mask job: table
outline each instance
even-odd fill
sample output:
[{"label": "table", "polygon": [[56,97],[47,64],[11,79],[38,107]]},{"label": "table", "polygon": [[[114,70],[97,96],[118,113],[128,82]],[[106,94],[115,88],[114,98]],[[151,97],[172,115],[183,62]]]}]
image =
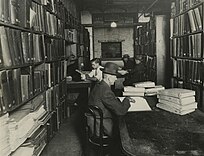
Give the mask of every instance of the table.
[{"label": "table", "polygon": [[86,88],[88,92],[88,96],[90,94],[90,90],[92,85],[92,82],[88,80],[84,80],[86,81],[66,81],[67,86],[68,90],[75,89],[77,89]]},{"label": "table", "polygon": [[180,155],[184,156],[191,155],[204,155],[204,113],[198,110],[194,112],[187,115],[181,116],[171,113],[162,110],[155,107],[156,102],[155,98],[146,98],[149,104],[153,111],[145,112],[134,112],[128,113],[123,117],[119,117],[119,128],[122,146],[124,154],[129,155],[136,155],[143,156],[154,155],[158,156],[173,155]]},{"label": "table", "polygon": [[[68,95],[70,93],[74,93],[73,97],[74,97],[75,100],[71,102],[70,103],[68,99],[68,103],[71,107],[72,104],[76,102],[78,105],[81,111],[82,109],[82,111],[86,110],[86,109],[88,105],[88,98],[90,93],[91,87],[92,89],[93,82],[88,80],[84,80],[86,81],[66,81]],[[69,115],[67,116],[70,116],[70,109],[69,110]]]}]

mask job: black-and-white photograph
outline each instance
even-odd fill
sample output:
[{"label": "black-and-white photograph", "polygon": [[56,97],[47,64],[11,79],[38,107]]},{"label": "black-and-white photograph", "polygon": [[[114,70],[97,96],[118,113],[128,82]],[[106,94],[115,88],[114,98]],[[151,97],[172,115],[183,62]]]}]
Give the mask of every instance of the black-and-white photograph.
[{"label": "black-and-white photograph", "polygon": [[0,156],[204,156],[204,0],[0,0]]}]

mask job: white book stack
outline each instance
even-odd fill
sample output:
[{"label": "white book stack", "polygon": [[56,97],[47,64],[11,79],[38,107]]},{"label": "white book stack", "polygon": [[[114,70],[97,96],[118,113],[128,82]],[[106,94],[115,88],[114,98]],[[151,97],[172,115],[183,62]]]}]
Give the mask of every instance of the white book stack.
[{"label": "white book stack", "polygon": [[131,86],[125,86],[124,89],[123,96],[137,97],[138,96],[144,96],[145,88],[138,88]]},{"label": "white book stack", "polygon": [[159,94],[158,93],[158,91],[166,89],[161,85],[155,85],[155,82],[150,81],[146,81],[144,82],[140,82],[132,84],[137,88],[145,88],[145,93],[144,91],[145,95],[146,96],[150,96]]},{"label": "white book stack", "polygon": [[9,118],[8,119],[8,114],[6,114],[0,117],[0,149],[1,153],[0,155],[5,156],[7,156],[11,154],[11,150],[9,140],[8,126],[8,122]]},{"label": "white book stack", "polygon": [[183,115],[193,112],[194,112],[197,107],[197,103],[195,100],[195,91],[186,89],[174,88],[170,89],[166,89],[161,91],[160,90],[157,96],[159,100],[159,103],[156,105],[157,107],[162,109],[176,114]]}]

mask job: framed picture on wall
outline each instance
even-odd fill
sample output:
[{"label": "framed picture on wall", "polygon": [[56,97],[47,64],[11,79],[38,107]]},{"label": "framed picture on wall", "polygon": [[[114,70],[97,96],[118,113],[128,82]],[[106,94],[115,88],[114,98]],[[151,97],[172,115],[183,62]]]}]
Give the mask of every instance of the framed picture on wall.
[{"label": "framed picture on wall", "polygon": [[121,58],[122,56],[122,43],[120,42],[101,42],[101,46],[102,58]]}]

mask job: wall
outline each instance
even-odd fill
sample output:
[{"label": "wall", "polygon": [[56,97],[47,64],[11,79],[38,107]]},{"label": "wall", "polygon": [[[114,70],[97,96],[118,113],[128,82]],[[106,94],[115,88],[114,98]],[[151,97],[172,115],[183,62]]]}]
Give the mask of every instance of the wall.
[{"label": "wall", "polygon": [[101,45],[100,41],[122,41],[122,55],[124,54],[128,54],[132,57],[134,53],[133,44],[133,29],[132,27],[129,27],[125,28],[95,28],[94,31],[94,57],[101,57]]}]

